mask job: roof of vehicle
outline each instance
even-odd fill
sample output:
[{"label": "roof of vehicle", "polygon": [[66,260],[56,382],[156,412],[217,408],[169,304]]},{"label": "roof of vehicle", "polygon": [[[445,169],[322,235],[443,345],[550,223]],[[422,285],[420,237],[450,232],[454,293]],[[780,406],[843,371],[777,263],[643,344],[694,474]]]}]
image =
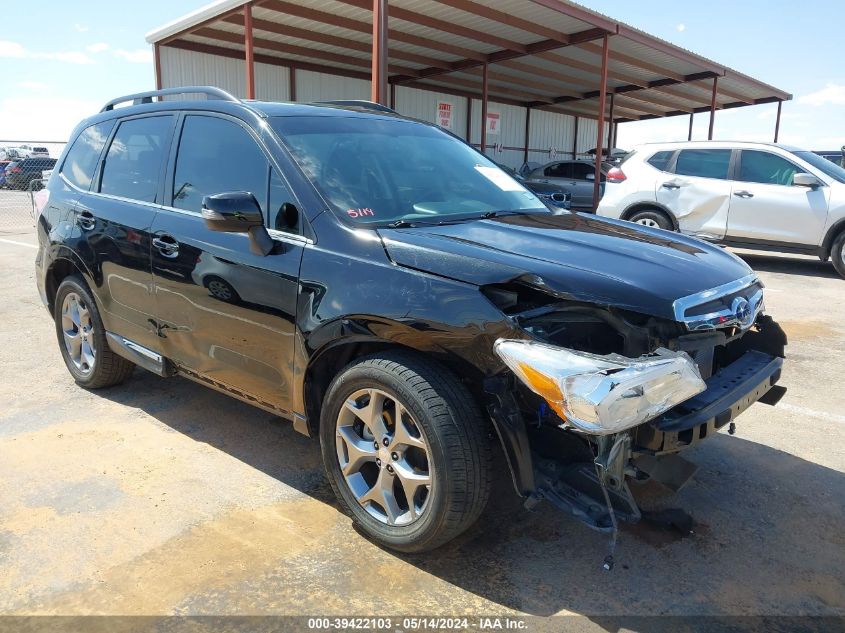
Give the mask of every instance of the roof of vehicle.
[{"label": "roof of vehicle", "polygon": [[801,148],[785,144],[769,142],[739,141],[725,140],[714,140],[710,141],[674,141],[645,143],[639,145],[634,149],[658,149],[663,148],[672,149],[685,148],[698,149],[712,147],[759,147],[763,146],[770,147],[775,147],[788,152],[805,151]]}]

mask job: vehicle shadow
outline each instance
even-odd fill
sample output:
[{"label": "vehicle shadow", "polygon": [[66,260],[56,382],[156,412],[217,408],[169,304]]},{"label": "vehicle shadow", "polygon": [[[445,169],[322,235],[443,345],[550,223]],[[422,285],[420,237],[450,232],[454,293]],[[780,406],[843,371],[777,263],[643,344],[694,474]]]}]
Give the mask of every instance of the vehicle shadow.
[{"label": "vehicle shadow", "polygon": [[816,277],[840,278],[830,261],[824,262],[816,258],[801,258],[782,255],[738,252],[734,253],[741,258],[754,270],[760,272],[767,272]]},{"label": "vehicle shadow", "polygon": [[[845,538],[840,527],[845,524],[845,476],[839,472],[757,443],[721,434],[700,445],[689,457],[701,467],[695,479],[674,496],[648,494],[651,507],[683,507],[696,519],[693,534],[684,536],[667,528],[643,526],[625,527],[620,535],[612,572],[601,569],[609,540],[544,503],[529,513],[514,495],[500,454],[497,458],[496,487],[490,505],[476,526],[432,555],[391,555],[499,607],[544,617],[565,612],[588,616],[598,627],[615,632],[623,623],[613,616],[641,615],[828,614],[845,612]],[[164,425],[199,442],[206,443],[321,502],[337,507],[331,489],[323,475],[318,442],[299,436],[287,422],[181,378],[163,379],[139,370],[127,385],[97,392],[116,402],[143,410]],[[637,630],[666,630],[665,624],[645,619]]]}]

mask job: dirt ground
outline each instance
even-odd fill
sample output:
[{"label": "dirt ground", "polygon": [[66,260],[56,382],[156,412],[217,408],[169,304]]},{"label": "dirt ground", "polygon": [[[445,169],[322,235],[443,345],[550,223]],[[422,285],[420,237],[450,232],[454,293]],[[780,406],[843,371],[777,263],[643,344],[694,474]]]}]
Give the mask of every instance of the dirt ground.
[{"label": "dirt ground", "polygon": [[399,556],[367,542],[338,510],[322,473],[317,442],[298,436],[286,422],[181,378],[163,379],[140,370],[123,386],[94,393],[77,388],[61,362],[52,323],[37,297],[33,267],[35,237],[30,229],[0,231],[0,414],[0,614],[140,614],[479,615],[588,616],[586,628],[607,629],[603,615],[845,615],[845,301],[845,284],[829,266],[811,258],[746,255],[767,285],[767,308],[789,334],[788,360],[781,383],[790,390],[777,408],[755,403],[739,420],[735,437],[722,432],[686,455],[701,468],[693,481],[665,503],[691,512],[697,524],[686,539],[658,528],[639,527],[622,531],[613,572],[602,570],[607,539],[544,504],[531,512],[522,509],[502,472],[495,498],[477,526],[453,543],[428,556]]}]

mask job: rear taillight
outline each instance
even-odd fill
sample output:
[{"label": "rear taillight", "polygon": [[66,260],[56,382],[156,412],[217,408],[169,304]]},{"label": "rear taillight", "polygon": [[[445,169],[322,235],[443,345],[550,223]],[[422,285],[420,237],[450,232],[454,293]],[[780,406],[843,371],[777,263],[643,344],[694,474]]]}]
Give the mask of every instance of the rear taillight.
[{"label": "rear taillight", "polygon": [[49,190],[45,188],[38,191],[33,194],[33,204],[36,216],[36,217],[40,216],[43,211],[46,207],[49,200]]},{"label": "rear taillight", "polygon": [[607,182],[622,182],[626,180],[626,176],[620,167],[612,167],[608,172],[606,178]]}]

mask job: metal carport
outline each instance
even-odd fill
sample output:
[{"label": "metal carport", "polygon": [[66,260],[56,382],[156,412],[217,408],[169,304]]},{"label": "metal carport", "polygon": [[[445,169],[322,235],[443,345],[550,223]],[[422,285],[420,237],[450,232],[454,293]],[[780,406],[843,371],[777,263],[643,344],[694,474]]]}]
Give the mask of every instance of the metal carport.
[{"label": "metal carport", "polygon": [[[398,90],[416,89],[465,99],[463,122],[467,129],[456,131],[485,151],[521,151],[525,161],[532,152],[552,155],[559,151],[578,155],[579,121],[606,122],[595,126],[595,147],[613,147],[618,123],[672,116],[689,116],[691,139],[693,115],[709,112],[709,139],[713,137],[716,110],[768,103],[778,103],[774,137],[777,142],[782,101],[792,99],[788,93],[574,3],[555,0],[220,0],[151,32],[146,39],[154,45],[157,87],[200,82],[197,73],[163,70],[163,57],[170,51],[181,50],[221,59],[239,59],[243,67],[243,89],[237,91],[247,98],[262,97],[260,81],[256,86],[256,68],[279,67],[286,69],[286,98],[297,100],[297,71],[369,81],[371,100],[396,107]],[[489,143],[489,103],[510,106],[524,127],[521,146]],[[555,148],[532,132],[532,112],[566,116],[573,148]],[[599,180],[597,176],[594,195],[598,197]],[[597,175],[601,154],[596,152]]]}]

